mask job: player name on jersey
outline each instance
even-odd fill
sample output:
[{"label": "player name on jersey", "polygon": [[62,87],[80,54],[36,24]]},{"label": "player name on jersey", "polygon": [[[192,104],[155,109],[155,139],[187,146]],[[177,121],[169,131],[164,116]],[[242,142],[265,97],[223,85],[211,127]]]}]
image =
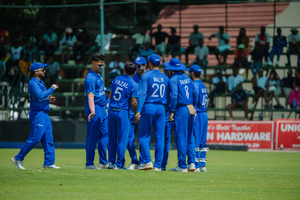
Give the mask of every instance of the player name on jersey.
[{"label": "player name on jersey", "polygon": [[122,87],[128,88],[128,83],[122,82],[124,81],[116,80],[115,84],[116,84]]},{"label": "player name on jersey", "polygon": [[184,80],[179,80],[181,85],[187,84],[191,83],[191,79],[182,79]]},{"label": "player name on jersey", "polygon": [[159,78],[153,77],[153,81],[156,82],[164,82],[164,78]]}]

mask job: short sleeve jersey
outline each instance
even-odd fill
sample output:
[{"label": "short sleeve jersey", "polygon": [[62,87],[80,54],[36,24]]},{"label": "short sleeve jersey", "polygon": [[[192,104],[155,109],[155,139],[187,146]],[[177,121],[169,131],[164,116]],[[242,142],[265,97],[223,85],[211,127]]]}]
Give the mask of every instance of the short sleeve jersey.
[{"label": "short sleeve jersey", "polygon": [[127,110],[130,108],[129,105],[131,102],[131,98],[137,98],[138,96],[138,84],[129,76],[125,74],[123,76],[119,76],[113,80],[113,81],[111,85],[111,94],[110,107],[115,108],[119,108]]},{"label": "short sleeve jersey", "polygon": [[84,102],[88,103],[88,93],[93,93],[94,95],[94,102],[100,105],[105,105],[106,100],[105,99],[105,90],[104,90],[102,77],[98,74],[91,70],[90,70],[85,79],[84,85],[85,91],[86,101]]},{"label": "short sleeve jersey", "polygon": [[196,88],[197,91],[198,89],[199,96],[198,101],[196,107],[196,111],[199,112],[206,112],[207,103],[208,97],[207,93],[207,89],[201,80],[195,80],[193,83],[195,88]]}]

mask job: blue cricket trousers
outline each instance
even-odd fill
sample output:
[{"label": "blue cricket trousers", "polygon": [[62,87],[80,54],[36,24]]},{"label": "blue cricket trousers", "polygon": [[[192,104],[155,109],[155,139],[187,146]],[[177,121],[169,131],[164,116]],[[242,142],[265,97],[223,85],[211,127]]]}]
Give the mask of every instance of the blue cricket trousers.
[{"label": "blue cricket trousers", "polygon": [[175,112],[175,122],[174,126],[175,134],[175,138],[177,147],[178,159],[178,166],[185,169],[187,168],[186,157],[187,155],[188,157],[188,164],[195,163],[195,142],[193,134],[193,130],[194,116],[189,114],[188,108],[185,106],[177,106]]},{"label": "blue cricket trousers", "polygon": [[25,156],[36,146],[40,141],[42,145],[44,150],[44,166],[53,165],[55,162],[55,151],[53,141],[52,129],[52,125],[49,116],[46,112],[42,111],[31,111],[29,115],[31,127],[31,132],[28,139],[27,140],[23,145],[20,151],[16,157],[15,155],[15,159],[18,160],[23,161]]},{"label": "blue cricket trousers", "polygon": [[[128,143],[128,130],[129,118],[129,114],[128,110],[120,109],[118,109],[110,107],[109,109],[108,120],[108,153],[109,157],[108,161],[112,163],[112,164],[116,164],[118,167],[122,168],[124,167],[125,159],[125,154]],[[117,160],[116,162],[116,154],[118,155]]]},{"label": "blue cricket trousers", "polygon": [[168,119],[170,113],[169,112],[166,114],[165,133],[165,137],[164,152],[162,164],[163,165],[161,166],[165,168],[167,164],[169,154],[169,150],[171,138],[172,130],[174,125],[174,121],[170,122]]},{"label": "blue cricket trousers", "polygon": [[196,152],[196,159],[200,162],[196,162],[196,168],[203,167],[205,167],[206,166],[202,159],[206,160],[206,151],[203,151],[202,148],[206,148],[207,136],[208,120],[208,116],[206,112],[197,112],[197,115],[194,124],[194,130],[195,144],[196,150],[198,147],[198,150]]},{"label": "blue cricket trousers", "polygon": [[88,104],[85,104],[85,111],[87,119],[87,128],[86,149],[86,166],[93,165],[94,165],[95,149],[98,142],[98,144],[99,162],[104,165],[108,164],[107,159],[106,153],[108,139],[107,132],[107,123],[108,119],[107,114],[105,109],[105,105],[100,105],[95,103],[95,115],[91,120],[89,123],[88,118],[88,117],[91,112],[90,111]]},{"label": "blue cricket trousers", "polygon": [[165,120],[165,106],[161,104],[159,104],[145,103],[142,110],[141,114],[140,123],[139,135],[140,143],[140,162],[143,164],[147,163],[152,162],[151,158],[150,149],[151,133],[152,127],[152,123],[154,126],[154,130],[156,139],[155,154],[155,160],[154,167],[161,168],[164,150],[164,142]]},{"label": "blue cricket trousers", "polygon": [[134,144],[135,140],[135,135],[137,127],[137,124],[134,123],[134,113],[131,111],[129,111],[130,119],[128,127],[128,144],[127,146],[129,154],[132,160],[131,163],[136,164],[140,163],[138,161],[136,152]]},{"label": "blue cricket trousers", "polygon": [[273,61],[274,55],[276,52],[277,56],[277,61],[279,61],[281,53],[282,53],[283,49],[283,47],[278,45],[277,46],[273,46],[271,51],[270,54],[270,61],[274,62]]}]

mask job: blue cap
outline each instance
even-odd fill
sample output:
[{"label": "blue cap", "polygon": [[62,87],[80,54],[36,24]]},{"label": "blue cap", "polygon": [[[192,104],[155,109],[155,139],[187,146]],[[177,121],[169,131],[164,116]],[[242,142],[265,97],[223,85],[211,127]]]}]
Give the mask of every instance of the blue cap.
[{"label": "blue cap", "polygon": [[185,70],[186,68],[187,67],[183,64],[182,64],[180,60],[176,58],[173,58],[169,61],[171,62],[168,62],[164,63],[165,67],[169,70],[179,71],[181,70]]},{"label": "blue cap", "polygon": [[161,59],[159,55],[155,54],[153,54],[149,56],[148,55],[147,60],[153,64],[158,65],[161,63]]},{"label": "blue cap", "polygon": [[196,65],[192,65],[191,67],[186,69],[185,71],[189,71],[199,74],[203,73],[202,72],[202,71],[200,67],[201,66]]},{"label": "blue cap", "polygon": [[46,64],[42,64],[38,62],[34,62],[34,64],[33,62],[30,68],[30,71],[33,72],[40,68],[44,68],[48,65]]},{"label": "blue cap", "polygon": [[146,61],[146,59],[142,57],[136,57],[136,60],[135,58],[134,63],[139,65],[146,64],[147,64]]}]

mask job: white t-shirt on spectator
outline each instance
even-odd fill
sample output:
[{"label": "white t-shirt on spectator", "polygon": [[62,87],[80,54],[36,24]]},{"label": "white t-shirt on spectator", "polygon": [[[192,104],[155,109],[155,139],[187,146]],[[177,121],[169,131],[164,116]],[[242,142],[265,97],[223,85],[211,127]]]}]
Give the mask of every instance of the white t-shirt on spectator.
[{"label": "white t-shirt on spectator", "polygon": [[195,54],[195,55],[199,57],[201,61],[202,59],[203,61],[204,56],[207,56],[209,54],[209,50],[208,47],[203,45],[201,49],[199,45],[195,48],[194,52]]},{"label": "white t-shirt on spectator", "polygon": [[[219,77],[217,76],[216,76],[212,78],[212,83],[214,84],[218,84],[220,81]],[[226,82],[227,81],[225,76],[222,76],[222,79],[225,84]],[[214,89],[216,89],[216,86],[214,86]]]},{"label": "white t-shirt on spectator", "polygon": [[137,44],[150,43],[151,41],[151,39],[149,35],[142,35],[139,33],[137,33],[131,36],[133,37],[131,38],[135,39],[136,43]]},{"label": "white t-shirt on spectator", "polygon": [[56,33],[52,33],[50,38],[49,36],[46,32],[46,34],[44,34],[43,39],[46,40],[47,45],[52,45],[57,38],[57,34]]},{"label": "white t-shirt on spectator", "polygon": [[235,78],[232,74],[230,77],[229,76],[227,81],[228,85],[228,90],[231,91],[239,84],[243,82],[244,80],[243,81],[243,76],[238,74]]},{"label": "white t-shirt on spectator", "polygon": [[16,48],[13,46],[10,48],[10,53],[13,55],[11,55],[13,60],[17,60],[21,59],[21,53],[23,49],[24,48],[20,46]]},{"label": "white t-shirt on spectator", "polygon": [[[225,45],[226,44],[224,40],[220,38],[220,34],[221,33],[217,32],[213,35],[216,37],[217,37],[219,46]],[[226,33],[223,33],[222,35],[225,39],[229,40],[230,39],[230,35]]]},{"label": "white t-shirt on spectator", "polygon": [[288,42],[292,42],[293,44],[297,44],[295,43],[300,42],[300,35],[298,32],[296,35],[290,34],[288,37]]},{"label": "white t-shirt on spectator", "polygon": [[[104,50],[107,51],[110,49],[111,39],[115,38],[118,35],[111,33],[106,33],[108,34],[104,34]],[[101,47],[101,34],[97,35],[97,36],[95,40],[95,43],[98,43],[98,47]]]},{"label": "white t-shirt on spectator", "polygon": [[198,45],[199,44],[198,40],[201,38],[204,39],[204,37],[202,33],[200,32],[199,31],[196,35],[194,32],[192,32],[189,37],[189,40],[192,40],[192,44],[194,45]]},{"label": "white t-shirt on spectator", "polygon": [[[112,61],[111,63],[110,61],[109,68],[112,68],[117,67],[117,63],[115,61]],[[114,69],[109,72],[111,73],[118,73],[116,74],[121,75],[121,73],[119,69]],[[123,62],[119,62],[119,66],[123,71],[125,64]]]},{"label": "white t-shirt on spectator", "polygon": [[54,61],[52,64],[48,63],[47,64],[47,73],[49,74],[53,74],[60,70],[60,64],[58,62]]},{"label": "white t-shirt on spectator", "polygon": [[267,83],[268,77],[264,76],[259,78],[258,76],[257,81],[257,86],[265,90],[265,87]]},{"label": "white t-shirt on spectator", "polygon": [[60,42],[62,44],[66,43],[70,46],[73,46],[77,41],[76,37],[74,34],[72,38],[70,37],[69,36],[67,40],[66,36],[65,34]]}]

